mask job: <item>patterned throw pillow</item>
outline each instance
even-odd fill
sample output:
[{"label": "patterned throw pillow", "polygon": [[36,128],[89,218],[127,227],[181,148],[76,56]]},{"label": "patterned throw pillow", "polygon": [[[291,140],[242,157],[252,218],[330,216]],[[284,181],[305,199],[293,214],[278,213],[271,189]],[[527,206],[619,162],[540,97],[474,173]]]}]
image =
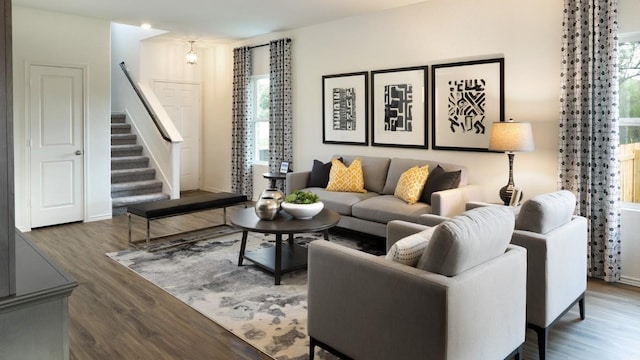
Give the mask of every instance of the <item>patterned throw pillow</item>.
[{"label": "patterned throw pillow", "polygon": [[416,266],[431,238],[436,227],[432,227],[415,234],[406,237],[398,241],[394,244],[392,246],[385,257],[385,259],[394,261],[406,265],[414,267]]},{"label": "patterned throw pillow", "polygon": [[419,200],[426,182],[429,174],[428,165],[425,165],[421,167],[415,166],[402,173],[395,188],[394,196],[405,201],[409,204],[414,204]]},{"label": "patterned throw pillow", "polygon": [[327,191],[346,192],[357,192],[364,193],[368,192],[364,188],[364,180],[361,162],[360,158],[356,158],[347,168],[342,161],[333,158],[329,178],[329,182],[326,188]]}]

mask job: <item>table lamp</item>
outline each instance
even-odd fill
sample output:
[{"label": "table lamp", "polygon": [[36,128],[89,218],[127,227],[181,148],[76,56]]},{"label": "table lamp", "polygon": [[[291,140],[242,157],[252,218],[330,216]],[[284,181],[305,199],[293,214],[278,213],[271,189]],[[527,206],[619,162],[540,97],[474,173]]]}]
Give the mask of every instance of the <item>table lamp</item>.
[{"label": "table lamp", "polygon": [[[516,122],[511,119],[507,121],[494,122],[491,129],[490,141],[488,150],[505,152],[508,156],[509,166],[509,177],[507,185],[501,188],[499,192],[500,197],[505,205],[510,205],[512,196],[514,189],[513,170],[514,152],[529,152],[534,150],[534,145],[531,126],[530,122]],[[512,203],[517,204],[519,199]],[[520,193],[520,199],[523,193]]]}]

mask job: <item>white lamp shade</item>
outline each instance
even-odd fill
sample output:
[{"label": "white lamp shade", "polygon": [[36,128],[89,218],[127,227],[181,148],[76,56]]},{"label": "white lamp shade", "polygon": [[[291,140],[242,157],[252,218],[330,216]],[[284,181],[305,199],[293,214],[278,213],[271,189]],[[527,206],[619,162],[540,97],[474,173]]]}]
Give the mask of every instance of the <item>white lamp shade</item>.
[{"label": "white lamp shade", "polygon": [[489,146],[489,150],[508,152],[529,152],[534,150],[534,144],[531,125],[529,122],[517,122],[510,121],[506,122],[494,122],[492,126]]}]

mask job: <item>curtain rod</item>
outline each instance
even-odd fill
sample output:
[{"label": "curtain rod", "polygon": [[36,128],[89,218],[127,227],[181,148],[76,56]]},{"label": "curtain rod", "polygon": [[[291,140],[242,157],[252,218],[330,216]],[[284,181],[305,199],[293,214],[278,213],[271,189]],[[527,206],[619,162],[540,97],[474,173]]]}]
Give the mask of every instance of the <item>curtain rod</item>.
[{"label": "curtain rod", "polygon": [[[271,44],[269,43],[263,43],[265,44],[261,44],[252,46],[248,46],[249,49],[259,48],[260,47],[268,46]],[[292,40],[289,38],[284,39],[288,42],[289,42]]]}]

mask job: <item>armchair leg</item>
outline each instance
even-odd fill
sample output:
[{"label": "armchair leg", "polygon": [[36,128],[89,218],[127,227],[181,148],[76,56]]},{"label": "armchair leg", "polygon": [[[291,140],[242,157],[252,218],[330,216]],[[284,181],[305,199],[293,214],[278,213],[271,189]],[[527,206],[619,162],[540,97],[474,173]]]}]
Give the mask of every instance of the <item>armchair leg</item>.
[{"label": "armchair leg", "polygon": [[310,337],[310,343],[309,358],[310,360],[314,360],[315,352],[316,341],[315,340],[313,337]]},{"label": "armchair leg", "polygon": [[581,298],[580,298],[578,302],[579,304],[579,311],[581,320],[584,320],[585,318],[585,298],[584,293]]},{"label": "armchair leg", "polygon": [[523,358],[523,351],[524,343],[523,343],[510,354],[505,358],[505,360],[509,360],[513,359],[518,360],[522,360]]},{"label": "armchair leg", "polygon": [[540,327],[535,325],[530,325],[531,328],[535,331],[537,335],[539,355],[539,359],[541,360],[545,360],[546,356],[547,348],[548,337],[549,331],[549,327],[543,328]]}]

